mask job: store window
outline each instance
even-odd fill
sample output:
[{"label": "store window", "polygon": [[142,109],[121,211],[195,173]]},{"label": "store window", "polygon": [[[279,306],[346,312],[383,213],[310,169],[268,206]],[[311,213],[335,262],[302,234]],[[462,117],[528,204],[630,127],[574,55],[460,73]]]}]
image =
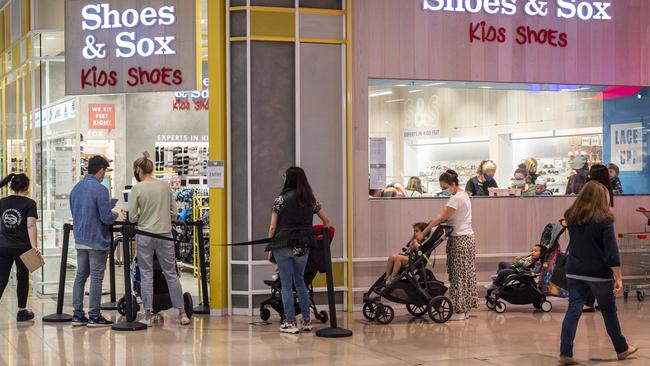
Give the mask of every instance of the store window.
[{"label": "store window", "polygon": [[[389,198],[416,198],[445,196],[438,183],[439,175],[448,169],[457,171],[462,188],[474,189],[480,185],[477,195],[506,196],[567,195],[586,175],[589,167],[598,164],[615,164],[624,194],[650,194],[647,165],[647,135],[650,122],[650,101],[647,88],[607,86],[495,83],[370,79],[369,84],[369,193],[370,199]],[[480,169],[482,162],[487,169]]]}]

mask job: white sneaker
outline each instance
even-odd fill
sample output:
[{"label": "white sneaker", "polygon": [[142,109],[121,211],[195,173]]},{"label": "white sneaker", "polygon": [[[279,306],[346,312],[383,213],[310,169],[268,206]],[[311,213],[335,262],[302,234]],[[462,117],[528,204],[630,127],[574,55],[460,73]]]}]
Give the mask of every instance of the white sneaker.
[{"label": "white sneaker", "polygon": [[497,288],[497,286],[493,283],[488,283],[490,284],[486,284],[484,287],[489,290],[493,290]]},{"label": "white sneaker", "polygon": [[313,330],[313,325],[311,321],[310,320],[308,321],[303,321],[300,330],[304,332],[308,332]]},{"label": "white sneaker", "polygon": [[179,324],[185,326],[190,325],[191,321],[190,320],[187,316],[186,314],[181,314],[183,315],[179,315],[178,320]]},{"label": "white sneaker", "polygon": [[450,321],[463,321],[468,319],[470,317],[466,314],[468,313],[454,313],[449,320]]},{"label": "white sneaker", "polygon": [[292,334],[296,334],[300,332],[300,329],[297,327],[295,322],[293,323],[288,323],[287,321],[283,321],[280,327],[280,332],[285,333]]},{"label": "white sneaker", "polygon": [[153,321],[153,317],[150,315],[145,315],[139,322],[149,327],[152,325]]}]

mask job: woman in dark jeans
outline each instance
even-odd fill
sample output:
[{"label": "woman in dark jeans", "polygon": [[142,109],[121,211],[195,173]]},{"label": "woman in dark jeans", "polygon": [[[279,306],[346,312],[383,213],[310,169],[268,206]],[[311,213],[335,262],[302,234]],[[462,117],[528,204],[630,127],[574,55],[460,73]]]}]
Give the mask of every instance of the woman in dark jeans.
[{"label": "woman in dark jeans", "polygon": [[[309,248],[316,244],[312,232],[313,216],[317,215],[322,220],[324,228],[329,228],[331,219],[315,198],[304,171],[298,167],[291,167],[286,171],[284,187],[275,201],[268,235],[274,239],[265,249],[271,252],[279,268],[282,290],[282,296],[285,318],[280,327],[280,332],[295,334],[301,331],[311,331],[313,327],[310,318],[310,300],[304,277],[304,273],[307,262]],[[297,327],[293,299],[293,289],[294,285],[298,293],[303,323],[301,327]]]},{"label": "woman in dark jeans", "polygon": [[624,360],[637,351],[637,348],[628,344],[621,331],[617,313],[615,294],[623,289],[619,252],[614,231],[614,216],[610,209],[606,189],[603,185],[591,180],[583,188],[573,204],[564,214],[570,237],[567,262],[565,267],[568,284],[569,304],[562,326],[560,354],[559,364],[574,365],[580,364],[573,358],[573,344],[583,307],[590,293],[593,293],[598,301],[608,334],[612,341],[619,360]]},{"label": "woman in dark jeans", "polygon": [[0,188],[8,185],[14,194],[8,196],[0,200],[0,299],[7,285],[12,267],[15,261],[16,269],[18,305],[17,321],[28,321],[34,318],[33,312],[27,309],[27,305],[29,290],[29,272],[25,265],[20,258],[21,255],[33,248],[40,254],[37,245],[37,231],[36,222],[38,217],[36,202],[28,197],[30,181],[25,174],[12,174],[0,181]]}]

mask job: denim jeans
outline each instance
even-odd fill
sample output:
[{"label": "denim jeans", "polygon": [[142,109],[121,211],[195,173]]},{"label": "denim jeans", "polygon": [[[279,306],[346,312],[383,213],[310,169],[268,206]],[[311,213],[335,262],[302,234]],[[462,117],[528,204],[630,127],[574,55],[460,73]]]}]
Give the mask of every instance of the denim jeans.
[{"label": "denim jeans", "polygon": [[102,314],[100,309],[103,287],[102,289],[108,251],[81,249],[77,249],[77,271],[73,289],[73,301],[74,315],[81,317],[85,315],[83,306],[86,280],[90,276],[91,280],[89,294],[89,308],[88,317],[93,318],[97,317]]},{"label": "denim jeans", "polygon": [[[166,280],[171,301],[174,308],[179,309],[184,309],[183,292],[176,266],[176,259],[174,247],[174,243],[159,239],[140,235],[136,235],[138,267],[139,265],[141,276],[141,296],[144,310],[153,310],[154,294],[154,286],[153,282],[154,276],[154,254],[156,255],[158,262]],[[171,233],[161,234],[166,237],[171,237]]]},{"label": "denim jeans", "polygon": [[596,282],[579,280],[568,278],[569,304],[562,326],[560,354],[562,356],[573,357],[573,345],[579,320],[581,316],[583,307],[592,292],[598,302],[602,316],[603,316],[607,332],[614,346],[616,353],[621,353],[628,350],[628,345],[624,337],[621,332],[620,324],[617,315],[616,299],[613,292],[614,286],[614,281],[600,282]]},{"label": "denim jeans", "polygon": [[286,322],[292,323],[295,322],[295,312],[293,300],[293,286],[295,285],[298,295],[303,320],[310,320],[310,299],[308,290],[304,278],[304,273],[308,258],[309,253],[299,257],[294,256],[291,249],[287,248],[273,249],[273,255],[279,267],[282,290],[282,298]]}]

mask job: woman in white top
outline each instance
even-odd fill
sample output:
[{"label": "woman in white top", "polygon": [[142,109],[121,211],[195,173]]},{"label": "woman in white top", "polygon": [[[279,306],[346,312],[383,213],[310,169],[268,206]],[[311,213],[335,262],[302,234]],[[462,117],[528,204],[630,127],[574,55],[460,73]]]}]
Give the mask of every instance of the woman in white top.
[{"label": "woman in white top", "polygon": [[428,233],[435,227],[445,222],[454,229],[447,241],[447,262],[450,286],[450,295],[454,308],[454,314],[450,320],[458,321],[469,319],[468,311],[477,307],[478,295],[476,284],[476,273],[475,254],[476,244],[472,227],[472,215],[469,195],[459,187],[458,174],[452,170],[448,170],[439,177],[440,186],[443,190],[448,188],[452,195],[444,208],[438,215],[418,237],[418,241],[422,242]]},{"label": "woman in white top", "polygon": [[419,177],[413,177],[409,178],[408,184],[406,188],[407,197],[410,198],[419,198],[423,196],[424,194],[424,190],[422,186],[422,183]]}]

